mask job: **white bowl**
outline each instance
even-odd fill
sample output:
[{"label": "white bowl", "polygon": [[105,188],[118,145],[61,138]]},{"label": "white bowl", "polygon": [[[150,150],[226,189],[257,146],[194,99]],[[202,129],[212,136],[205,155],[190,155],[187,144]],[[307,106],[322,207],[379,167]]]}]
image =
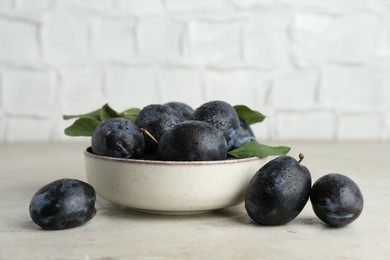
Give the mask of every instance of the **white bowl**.
[{"label": "white bowl", "polygon": [[220,161],[188,161],[182,162],[124,159],[93,155],[89,147],[84,153],[87,180],[95,189],[98,195],[108,201],[142,211],[164,214],[193,214],[233,206],[242,202],[251,177],[269,160],[266,158],[231,159]]}]

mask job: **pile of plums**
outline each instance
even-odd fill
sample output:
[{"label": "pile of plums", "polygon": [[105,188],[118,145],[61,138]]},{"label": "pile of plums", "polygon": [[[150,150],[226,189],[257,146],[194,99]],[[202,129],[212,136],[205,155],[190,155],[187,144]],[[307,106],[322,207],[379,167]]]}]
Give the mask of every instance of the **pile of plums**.
[{"label": "pile of plums", "polygon": [[194,110],[185,103],[177,102],[171,102],[164,104],[154,104],[144,107],[139,113],[134,122],[123,118],[114,118],[104,121],[97,126],[92,137],[92,153],[99,155],[131,159],[153,159],[175,161],[202,161],[223,160],[227,158],[228,151],[238,147],[243,143],[256,141],[253,131],[244,121],[239,118],[235,110],[229,103],[222,101],[211,101],[203,104]]}]

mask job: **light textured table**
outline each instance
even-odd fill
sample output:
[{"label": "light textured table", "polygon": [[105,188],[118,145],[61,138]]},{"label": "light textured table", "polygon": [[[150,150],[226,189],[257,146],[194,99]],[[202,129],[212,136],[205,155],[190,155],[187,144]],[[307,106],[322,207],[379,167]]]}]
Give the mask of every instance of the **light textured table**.
[{"label": "light textured table", "polygon": [[365,206],[359,219],[347,227],[336,229],[327,227],[316,218],[309,203],[298,217],[287,225],[272,227],[257,226],[249,219],[242,204],[226,209],[200,215],[184,216],[166,216],[141,213],[109,203],[99,198],[97,202],[98,214],[88,223],[80,227],[61,231],[43,231],[30,220],[28,208],[31,197],[42,186],[56,179],[67,177],[85,180],[83,152],[88,143],[17,144],[0,144],[0,259],[136,259],[140,258],[215,259],[390,259],[390,204],[390,143],[378,142],[342,142],[338,143],[318,142],[282,142],[292,147],[290,155],[297,156],[300,151],[305,154],[304,164],[311,170],[313,181],[325,173],[338,172],[348,175],[358,183],[364,196]]}]

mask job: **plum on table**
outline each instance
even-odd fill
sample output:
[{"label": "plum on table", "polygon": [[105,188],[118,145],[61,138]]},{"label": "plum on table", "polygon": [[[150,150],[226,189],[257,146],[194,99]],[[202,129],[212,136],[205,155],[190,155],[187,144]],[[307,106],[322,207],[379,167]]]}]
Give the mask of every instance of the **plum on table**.
[{"label": "plum on table", "polygon": [[336,173],[332,173],[323,176],[314,183],[311,191],[310,198],[313,209],[318,218],[330,226],[335,227],[343,227],[355,221],[360,215],[363,209],[364,200],[361,192],[357,184],[350,178],[344,175]]},{"label": "plum on table", "polygon": [[96,194],[94,188],[87,183],[76,179],[59,179],[44,186],[35,193],[31,200],[29,208],[29,212],[32,219],[35,223],[44,229],[51,230],[58,230],[76,227],[84,224],[89,221],[95,216],[96,212],[95,204],[96,200]]},{"label": "plum on table", "polygon": [[311,186],[311,175],[308,169],[300,163],[303,158],[302,154],[299,161],[290,156],[280,156],[270,161],[261,168],[252,178],[246,192],[245,199],[245,209],[252,220],[261,225],[283,225],[296,218],[303,209],[309,198]]}]

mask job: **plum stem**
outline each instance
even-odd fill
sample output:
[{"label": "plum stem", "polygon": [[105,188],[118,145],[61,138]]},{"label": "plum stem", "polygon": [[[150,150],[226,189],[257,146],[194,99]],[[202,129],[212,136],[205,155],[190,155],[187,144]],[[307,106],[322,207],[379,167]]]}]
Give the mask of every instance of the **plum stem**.
[{"label": "plum stem", "polygon": [[304,156],[301,152],[299,155],[299,159],[298,163],[301,163],[304,158]]},{"label": "plum stem", "polygon": [[144,128],[140,128],[140,131],[146,135],[150,138],[157,144],[158,144],[158,142],[155,138],[148,130]]}]

